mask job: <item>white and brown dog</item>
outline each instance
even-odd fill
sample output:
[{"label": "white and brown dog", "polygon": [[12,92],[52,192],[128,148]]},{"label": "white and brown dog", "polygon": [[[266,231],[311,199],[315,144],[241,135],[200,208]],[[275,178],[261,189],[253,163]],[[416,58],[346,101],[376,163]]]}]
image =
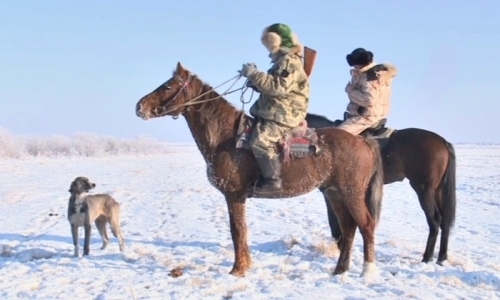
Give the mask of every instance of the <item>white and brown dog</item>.
[{"label": "white and brown dog", "polygon": [[114,236],[118,238],[120,251],[124,252],[124,240],[121,232],[119,219],[120,215],[120,206],[118,202],[108,194],[103,194],[87,195],[91,189],[95,188],[96,184],[90,182],[88,178],[84,177],[77,177],[71,184],[69,191],[71,195],[69,199],[67,216],[70,223],[74,246],[74,256],[79,257],[79,244],[78,231],[79,227],[84,227],[84,250],[83,255],[89,255],[89,247],[91,231],[91,224],[94,222],[103,240],[102,249],[105,249],[109,242],[106,227],[106,223],[110,224],[111,230]]}]

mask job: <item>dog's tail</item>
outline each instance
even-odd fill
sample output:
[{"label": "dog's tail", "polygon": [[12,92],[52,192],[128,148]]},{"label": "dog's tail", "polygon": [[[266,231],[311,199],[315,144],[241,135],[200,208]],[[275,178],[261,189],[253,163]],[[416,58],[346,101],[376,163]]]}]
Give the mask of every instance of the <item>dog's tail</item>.
[{"label": "dog's tail", "polygon": [[112,234],[113,234],[115,238],[118,238],[117,231],[115,231],[119,228],[120,218],[120,204],[117,202],[113,203],[116,207],[116,209],[112,218],[110,226]]}]

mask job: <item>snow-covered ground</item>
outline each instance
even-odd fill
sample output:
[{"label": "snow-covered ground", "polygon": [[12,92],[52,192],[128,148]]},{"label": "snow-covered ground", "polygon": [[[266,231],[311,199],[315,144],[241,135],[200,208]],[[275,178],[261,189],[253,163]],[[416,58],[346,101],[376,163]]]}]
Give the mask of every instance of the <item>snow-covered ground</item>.
[{"label": "snow-covered ground", "polygon": [[[319,192],[287,200],[249,199],[248,206],[249,242],[254,265],[245,278],[236,278],[228,274],[234,259],[226,205],[220,193],[210,186],[206,178],[204,162],[195,146],[169,145],[154,146],[154,142],[144,142],[134,150],[107,152],[101,149],[100,155],[64,152],[61,157],[31,156],[37,151],[13,156],[22,145],[12,138],[9,154],[3,153],[0,159],[0,299],[223,299],[497,299],[500,295],[500,201],[500,147],[492,145],[458,145],[458,197],[457,220],[450,239],[448,264],[444,266],[420,263],[428,232],[428,227],[416,196],[406,181],[385,186],[382,219],[376,233],[376,253],[380,276],[368,282],[359,277],[363,263],[361,235],[357,233],[354,245],[350,272],[337,278],[331,275],[339,254],[329,235],[325,205]],[[126,243],[125,253],[119,253],[117,239],[112,237],[107,250],[100,250],[101,240],[94,226],[89,257],[75,259],[66,212],[69,185],[76,176],[86,176],[97,185],[95,192],[109,192],[122,204],[121,224]],[[182,268],[184,275],[175,278],[168,275],[176,267]],[[156,154],[148,156],[140,155],[141,151],[155,148]],[[66,141],[67,149],[76,149]],[[36,149],[41,142],[31,142]],[[79,231],[83,246],[83,229]],[[125,144],[114,144],[118,149]]]}]

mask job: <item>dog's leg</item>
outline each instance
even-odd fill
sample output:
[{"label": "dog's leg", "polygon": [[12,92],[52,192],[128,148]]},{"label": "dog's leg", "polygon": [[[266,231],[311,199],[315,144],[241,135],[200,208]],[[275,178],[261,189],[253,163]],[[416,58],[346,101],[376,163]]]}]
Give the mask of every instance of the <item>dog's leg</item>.
[{"label": "dog's leg", "polygon": [[117,230],[119,242],[119,250],[122,252],[124,252],[125,245],[124,244],[124,239],[122,234],[121,229],[118,224],[118,230]]},{"label": "dog's leg", "polygon": [[74,248],[74,256],[77,257],[79,256],[79,243],[78,230],[78,226],[74,224],[71,224],[71,231],[73,240]]},{"label": "dog's leg", "polygon": [[119,220],[119,216],[116,214],[109,220],[110,224],[111,230],[114,236],[118,238],[119,242],[119,250],[122,252],[124,252],[124,238],[123,238],[120,226]]},{"label": "dog's leg", "polygon": [[84,226],[85,235],[84,240],[84,251],[83,255],[89,255],[89,248],[91,232],[91,227],[90,223],[86,223]]},{"label": "dog's leg", "polygon": [[106,225],[106,218],[102,216],[100,216],[95,220],[95,224],[98,230],[98,231],[102,238],[103,242],[101,250],[104,250],[107,246],[109,242],[109,239],[107,234]]}]

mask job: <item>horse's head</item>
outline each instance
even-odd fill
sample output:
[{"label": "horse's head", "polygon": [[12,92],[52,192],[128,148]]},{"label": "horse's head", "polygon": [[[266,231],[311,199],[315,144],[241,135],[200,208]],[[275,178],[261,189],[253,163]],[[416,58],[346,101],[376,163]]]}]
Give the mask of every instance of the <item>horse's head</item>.
[{"label": "horse's head", "polygon": [[167,116],[172,116],[176,117],[184,113],[189,99],[193,97],[191,88],[193,77],[188,70],[184,69],[179,61],[172,77],[153,91],[140,99],[136,106],[136,115],[145,120],[152,118]]}]

